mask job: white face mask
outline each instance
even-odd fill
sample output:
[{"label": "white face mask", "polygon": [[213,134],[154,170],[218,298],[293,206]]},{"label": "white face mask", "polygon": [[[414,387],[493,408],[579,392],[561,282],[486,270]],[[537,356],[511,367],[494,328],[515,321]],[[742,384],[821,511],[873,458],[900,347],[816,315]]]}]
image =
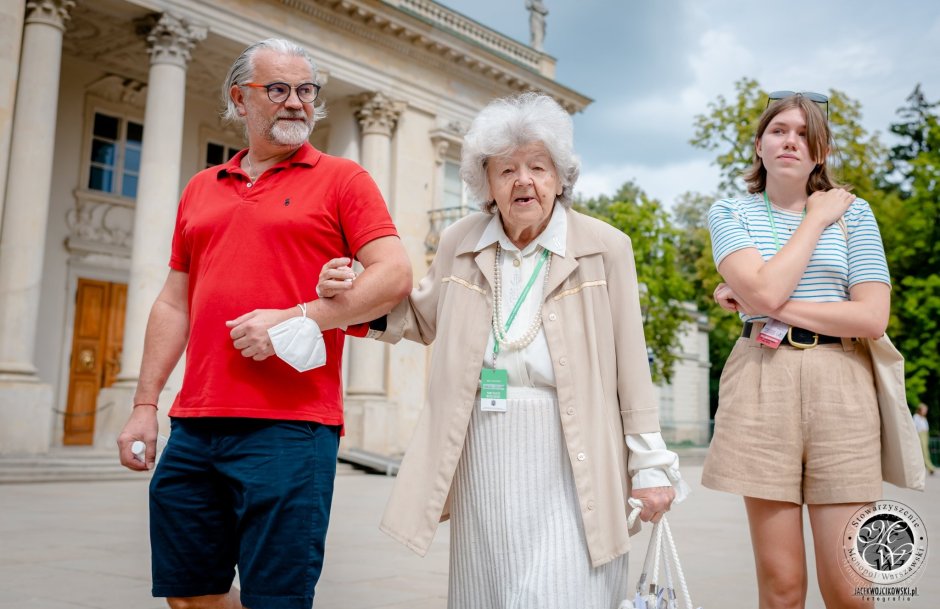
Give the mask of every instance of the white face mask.
[{"label": "white face mask", "polygon": [[302,315],[291,318],[272,327],[268,331],[274,350],[278,357],[300,372],[304,372],[326,365],[326,349],[322,334],[316,322],[306,316],[306,304],[298,304]]}]

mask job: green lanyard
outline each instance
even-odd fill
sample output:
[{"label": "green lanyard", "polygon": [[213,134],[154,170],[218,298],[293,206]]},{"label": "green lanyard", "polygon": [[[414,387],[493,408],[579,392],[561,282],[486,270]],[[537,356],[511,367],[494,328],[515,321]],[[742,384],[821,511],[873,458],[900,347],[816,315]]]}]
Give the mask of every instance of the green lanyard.
[{"label": "green lanyard", "polygon": [[[766,191],[763,192],[763,197],[766,207],[768,217],[774,240],[775,245],[778,252],[781,248],[771,207]],[[805,218],[806,212],[805,208],[804,208],[801,216]]]},{"label": "green lanyard", "polygon": [[[505,324],[504,332],[508,332],[510,327],[527,296],[539,273],[546,260],[550,254],[549,250],[543,248],[542,253],[533,272],[510,313]],[[494,335],[494,361],[499,352],[499,339]]]}]

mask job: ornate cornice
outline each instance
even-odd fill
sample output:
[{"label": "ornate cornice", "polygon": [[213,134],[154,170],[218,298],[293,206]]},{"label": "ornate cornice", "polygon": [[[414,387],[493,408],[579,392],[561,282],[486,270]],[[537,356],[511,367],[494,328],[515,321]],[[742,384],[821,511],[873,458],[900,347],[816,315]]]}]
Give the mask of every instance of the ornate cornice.
[{"label": "ornate cornice", "polygon": [[403,56],[443,70],[460,69],[464,76],[491,85],[495,83],[512,91],[538,90],[550,95],[571,113],[580,111],[590,103],[590,99],[554,81],[554,59],[527,46],[505,37],[429,0],[384,0],[380,3],[363,0],[281,0],[282,4],[302,13],[310,20],[324,22],[337,29],[391,50]]},{"label": "ornate cornice", "polygon": [[145,107],[147,84],[131,78],[127,78],[113,74],[108,74],[86,86],[87,92],[99,97],[113,102],[132,105],[140,109]]},{"label": "ornate cornice", "polygon": [[140,21],[138,32],[145,37],[152,64],[167,63],[186,68],[191,58],[191,51],[196,43],[205,39],[207,32],[206,27],[189,23],[185,20],[170,13],[165,12],[150,15]]},{"label": "ornate cornice", "polygon": [[435,163],[439,165],[443,164],[448,155],[447,153],[452,149],[456,151],[460,151],[462,144],[463,136],[466,131],[463,125],[456,121],[452,121],[441,127],[432,130],[429,134],[435,153]]},{"label": "ornate cornice", "polygon": [[389,137],[393,134],[399,118],[406,107],[405,102],[395,101],[380,92],[369,92],[351,98],[351,104],[354,109],[355,116],[364,135],[373,134],[379,134]]},{"label": "ornate cornice", "polygon": [[27,26],[34,23],[40,23],[52,26],[64,31],[68,20],[70,11],[75,5],[75,0],[29,0],[26,4],[26,14],[25,23]]}]

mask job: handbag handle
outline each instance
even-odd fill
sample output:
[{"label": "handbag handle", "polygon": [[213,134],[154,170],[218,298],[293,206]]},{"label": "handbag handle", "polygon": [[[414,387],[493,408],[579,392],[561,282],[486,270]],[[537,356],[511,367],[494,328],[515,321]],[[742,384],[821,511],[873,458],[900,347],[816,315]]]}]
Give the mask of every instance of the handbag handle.
[{"label": "handbag handle", "polygon": [[[667,587],[663,590],[667,596],[667,607],[674,608],[678,605],[673,579],[673,570],[676,577],[681,598],[685,605],[686,609],[694,609],[686,580],[680,562],[676,545],[667,519],[665,515],[654,525],[644,562],[643,570],[637,584],[637,592],[639,596],[655,597],[657,586],[659,582],[659,569],[661,564],[664,568]],[[628,518],[628,525],[632,526],[643,507],[642,501],[630,497],[627,502],[633,508]],[[650,573],[652,577],[648,580]]]}]

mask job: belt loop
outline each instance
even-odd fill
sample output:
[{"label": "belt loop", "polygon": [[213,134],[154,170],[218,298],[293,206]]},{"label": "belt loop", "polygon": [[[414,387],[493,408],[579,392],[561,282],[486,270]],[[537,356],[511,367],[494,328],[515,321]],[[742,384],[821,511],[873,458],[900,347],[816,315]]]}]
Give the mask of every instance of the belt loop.
[{"label": "belt loop", "polygon": [[765,324],[765,322],[752,322],[751,332],[749,338],[751,341],[756,343],[759,345],[763,344],[757,340],[759,335]]},{"label": "belt loop", "polygon": [[851,337],[841,337],[841,342],[844,352],[849,352],[854,351],[856,347],[855,343],[856,339]]}]

